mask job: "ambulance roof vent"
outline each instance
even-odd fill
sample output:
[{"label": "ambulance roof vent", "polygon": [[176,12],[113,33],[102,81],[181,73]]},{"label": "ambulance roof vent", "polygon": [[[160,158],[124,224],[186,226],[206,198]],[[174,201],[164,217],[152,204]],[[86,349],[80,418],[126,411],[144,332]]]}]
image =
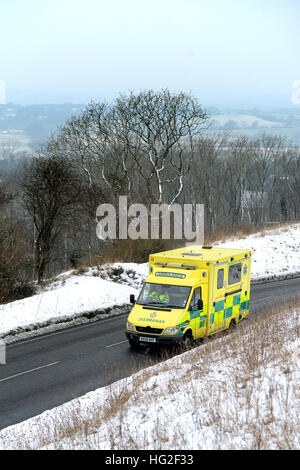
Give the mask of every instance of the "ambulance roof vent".
[{"label": "ambulance roof vent", "polygon": [[191,269],[197,269],[197,267],[196,265],[192,265],[175,263],[164,262],[166,263],[160,262],[155,262],[156,267],[157,266],[166,267],[176,268]]},{"label": "ambulance roof vent", "polygon": [[202,249],[211,249],[214,247],[210,246],[202,246]]},{"label": "ambulance roof vent", "polygon": [[182,256],[202,256],[202,254],[200,253],[196,253],[190,252],[188,253],[183,253]]}]

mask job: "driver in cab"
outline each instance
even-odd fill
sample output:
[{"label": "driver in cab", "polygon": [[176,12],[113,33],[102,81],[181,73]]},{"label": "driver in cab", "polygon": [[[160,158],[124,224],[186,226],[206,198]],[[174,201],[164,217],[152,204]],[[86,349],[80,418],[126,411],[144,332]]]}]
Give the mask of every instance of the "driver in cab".
[{"label": "driver in cab", "polygon": [[157,286],[154,286],[152,291],[149,295],[148,298],[155,302],[167,304],[170,302],[170,298],[168,293],[164,292],[163,287],[162,285],[156,285]]}]

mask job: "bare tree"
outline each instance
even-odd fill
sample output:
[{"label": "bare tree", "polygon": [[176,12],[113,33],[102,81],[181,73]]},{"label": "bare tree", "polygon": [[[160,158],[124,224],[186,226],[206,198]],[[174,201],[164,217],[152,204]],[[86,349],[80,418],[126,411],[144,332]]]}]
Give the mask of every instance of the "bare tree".
[{"label": "bare tree", "polygon": [[33,289],[28,282],[26,273],[29,262],[29,242],[24,226],[17,219],[13,210],[13,206],[15,202],[16,194],[14,190],[9,185],[7,182],[0,185],[0,303],[7,302],[33,294]]},{"label": "bare tree", "polygon": [[[177,200],[182,191],[184,177],[188,171],[194,152],[194,137],[200,134],[202,129],[208,118],[195,97],[185,93],[172,94],[167,88],[157,92],[150,90],[136,94],[132,92],[128,95],[122,95],[116,99],[113,114],[113,119],[115,134],[126,152],[126,156],[130,155],[147,190],[149,201],[154,201],[158,203],[168,202],[170,206]],[[171,186],[173,194],[167,202],[167,189]]]},{"label": "bare tree", "polygon": [[195,154],[189,174],[189,179],[192,183],[187,196],[187,200],[194,203],[199,202],[203,203],[208,217],[208,223],[210,230],[214,232],[217,227],[217,218],[219,209],[222,204],[222,187],[224,183],[224,154],[226,146],[228,143],[229,134],[225,133],[213,136],[206,136],[202,137],[195,142]]},{"label": "bare tree", "polygon": [[235,227],[239,221],[244,219],[244,211],[245,207],[244,202],[244,198],[248,187],[249,177],[249,172],[251,161],[253,157],[253,151],[251,141],[245,137],[240,137],[230,140],[229,144],[226,149],[226,153],[224,173],[224,177],[223,194],[228,206],[228,214],[231,218],[232,226]]},{"label": "bare tree", "polygon": [[277,161],[281,154],[282,150],[282,138],[280,137],[268,135],[264,135],[259,139],[255,140],[253,144],[254,152],[253,156],[254,162],[252,169],[252,176],[256,183],[257,192],[260,200],[260,211],[261,223],[264,223],[265,215],[265,198],[266,186],[270,178],[273,165]]},{"label": "bare tree", "polygon": [[32,160],[31,164],[26,168],[21,183],[21,187],[23,195],[23,201],[28,212],[32,218],[36,230],[35,251],[35,268],[39,283],[43,280],[45,270],[50,260],[51,251],[59,234],[61,228],[61,224],[65,222],[66,218],[70,216],[73,208],[80,195],[80,180],[67,161],[57,156],[44,156],[40,155]]}]

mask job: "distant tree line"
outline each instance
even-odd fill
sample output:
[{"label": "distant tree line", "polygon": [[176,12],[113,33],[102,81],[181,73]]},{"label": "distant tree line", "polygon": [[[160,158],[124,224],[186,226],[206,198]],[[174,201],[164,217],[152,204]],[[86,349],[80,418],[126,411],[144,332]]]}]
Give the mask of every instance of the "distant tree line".
[{"label": "distant tree line", "polygon": [[39,282],[57,272],[83,264],[100,264],[105,260],[118,255],[124,260],[146,260],[149,253],[165,247],[160,241],[103,243],[96,236],[96,207],[103,202],[117,204],[119,196],[128,196],[128,203],[141,203],[149,207],[152,203],[167,204],[204,203],[205,209],[206,235],[211,236],[221,231],[235,231],[243,227],[262,227],[267,223],[299,220],[300,184],[300,148],[287,144],[282,138],[266,135],[256,139],[233,137],[227,131],[208,135],[209,117],[196,98],[186,93],[172,93],[166,89],[157,92],[152,90],[121,95],[111,103],[90,103],[80,114],[69,119],[14,175],[1,179],[0,192],[0,302],[26,295],[31,291],[27,281],[34,279]]}]

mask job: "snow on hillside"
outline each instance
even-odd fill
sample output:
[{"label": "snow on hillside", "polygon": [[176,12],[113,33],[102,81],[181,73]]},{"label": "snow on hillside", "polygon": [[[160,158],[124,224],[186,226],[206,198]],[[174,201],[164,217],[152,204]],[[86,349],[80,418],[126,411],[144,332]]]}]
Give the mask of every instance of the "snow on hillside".
[{"label": "snow on hillside", "polygon": [[[69,321],[74,319],[78,321],[89,314],[102,316],[121,312],[116,306],[120,308],[129,304],[129,297],[131,293],[137,295],[143,281],[148,273],[148,264],[124,263],[114,263],[99,267],[95,267],[80,271],[70,271],[57,276],[45,289],[34,296],[0,306],[0,337],[12,333],[31,335],[36,334],[35,327],[45,327],[50,324],[52,329],[59,329],[58,322]],[[235,248],[252,249],[252,280],[271,279],[293,274],[300,273],[300,224],[295,224],[288,227],[259,233],[242,238],[228,240],[224,243],[217,243],[221,246]]]},{"label": "snow on hillside", "polygon": [[60,319],[60,321],[66,321],[72,317],[91,312],[95,312],[102,313],[104,317],[112,308],[124,306],[128,304],[130,294],[136,294],[137,290],[132,287],[114,283],[94,276],[86,276],[70,275],[69,278],[56,282],[55,288],[45,290],[34,296],[13,302],[0,306],[0,336],[13,331],[20,332],[35,325],[40,326],[51,324],[51,320]]},{"label": "snow on hillside", "polygon": [[127,285],[139,290],[141,287],[143,282],[147,276],[149,268],[148,263],[136,264],[138,263],[111,263],[113,264],[108,264],[98,267],[89,268],[84,274],[88,276],[97,276],[108,281],[111,281],[125,285]]},{"label": "snow on hillside", "polygon": [[228,336],[210,340],[203,345],[148,368],[110,385],[96,390],[33,418],[0,431],[0,449],[62,449],[143,450],[248,449],[296,449],[300,447],[299,422],[300,343],[299,339],[300,309],[295,306],[289,310],[272,312],[272,321],[264,317],[258,320],[260,324],[250,323],[243,328],[238,328]]},{"label": "snow on hillside", "polygon": [[265,232],[259,232],[239,239],[235,238],[230,239],[223,243],[215,243],[220,246],[225,247],[247,249],[252,250],[252,259],[251,276],[252,280],[271,279],[277,278],[291,274],[300,273],[300,224],[295,224],[279,229],[269,230]]}]

